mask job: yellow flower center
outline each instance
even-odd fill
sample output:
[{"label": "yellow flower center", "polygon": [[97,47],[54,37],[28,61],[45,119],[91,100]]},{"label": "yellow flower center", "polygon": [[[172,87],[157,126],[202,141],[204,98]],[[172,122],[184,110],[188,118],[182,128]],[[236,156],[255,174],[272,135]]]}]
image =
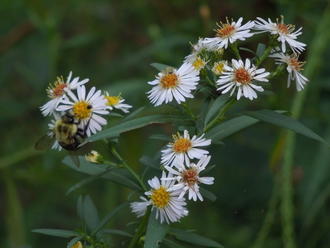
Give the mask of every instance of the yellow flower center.
[{"label": "yellow flower center", "polygon": [[248,84],[250,83],[252,79],[248,71],[244,68],[240,68],[238,69],[234,72],[235,76],[235,80],[240,83],[243,84]]},{"label": "yellow flower center", "polygon": [[225,64],[226,63],[220,62],[216,63],[215,63],[213,68],[213,72],[217,75],[219,75],[223,73]]},{"label": "yellow flower center", "polygon": [[77,101],[73,106],[73,112],[76,117],[81,120],[81,119],[85,119],[90,117],[91,115],[92,109],[92,105],[85,101]]},{"label": "yellow flower center", "polygon": [[72,244],[71,248],[83,248],[82,243],[80,241],[76,242],[73,246]]},{"label": "yellow flower center", "polygon": [[158,208],[163,208],[167,206],[170,200],[170,195],[168,191],[162,185],[160,188],[152,190],[151,198],[153,205],[157,207]]},{"label": "yellow flower center", "polygon": [[192,146],[192,144],[190,140],[182,137],[176,137],[174,142],[172,146],[172,148],[175,153],[183,153],[188,151]]},{"label": "yellow flower center", "polygon": [[177,86],[178,84],[178,78],[176,74],[172,73],[169,73],[165,75],[160,79],[160,82],[161,86],[165,89],[173,88]]},{"label": "yellow flower center", "polygon": [[50,85],[47,90],[46,90],[49,97],[52,98],[56,98],[62,96],[64,94],[64,90],[67,86],[68,85],[64,82],[63,77],[57,77],[56,81],[52,84],[54,85]]},{"label": "yellow flower center", "polygon": [[196,183],[198,182],[198,171],[196,169],[192,168],[193,169],[189,169],[182,172],[181,177],[182,175],[182,180],[190,186],[192,186]]},{"label": "yellow flower center", "polygon": [[199,57],[196,58],[196,59],[192,64],[196,70],[198,70],[202,69],[205,65],[206,64],[203,59],[202,59]]},{"label": "yellow flower center", "polygon": [[121,98],[118,96],[105,96],[106,101],[107,99],[107,104],[108,106],[112,106],[116,105],[120,102]]},{"label": "yellow flower center", "polygon": [[216,35],[222,38],[226,38],[231,36],[235,31],[235,27],[228,23],[222,24],[224,23],[222,23],[218,24],[219,28],[217,29],[216,30]]}]

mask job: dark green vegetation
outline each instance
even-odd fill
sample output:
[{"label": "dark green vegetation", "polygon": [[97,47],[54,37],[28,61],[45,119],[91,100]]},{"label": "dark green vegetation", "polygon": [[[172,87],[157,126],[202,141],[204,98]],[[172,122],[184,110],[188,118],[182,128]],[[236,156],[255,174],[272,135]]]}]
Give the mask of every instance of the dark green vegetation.
[{"label": "dark green vegetation", "polygon": [[[286,76],[273,85],[273,91],[253,102],[244,100],[232,111],[266,109],[277,109],[286,110],[330,143],[330,82],[329,71],[330,11],[326,1],[223,1],[102,1],[16,1],[2,0],[0,6],[1,20],[0,37],[0,125],[1,131],[0,186],[0,247],[10,248],[23,247],[65,247],[68,240],[32,233],[32,229],[45,227],[50,228],[73,229],[80,225],[76,211],[76,204],[79,194],[89,194],[97,206],[101,217],[105,216],[126,200],[130,191],[100,178],[66,195],[67,189],[87,177],[63,165],[62,160],[65,154],[54,152],[38,153],[32,148],[35,141],[46,132],[47,125],[37,108],[46,101],[45,88],[58,75],[66,76],[71,69],[76,76],[91,78],[93,85],[116,93],[120,92],[135,109],[148,103],[145,93],[149,88],[146,82],[152,79],[157,71],[148,64],[156,62],[178,66],[190,50],[189,41],[195,42],[198,37],[211,35],[216,22],[227,16],[253,18],[257,16],[274,18],[283,13],[287,21],[304,27],[301,41],[307,43],[305,74],[311,80],[306,90],[299,94],[292,88],[286,89]],[[296,136],[271,125],[260,123],[222,140],[225,144],[214,147],[212,160],[216,167],[213,172],[217,182],[209,189],[218,197],[215,202],[208,201],[191,205],[190,216],[174,227],[196,229],[200,233],[217,241],[228,248],[274,248],[282,247],[317,248],[327,248],[329,243],[330,217],[329,211],[330,179],[330,155],[328,146],[303,136]],[[121,153],[136,172],[141,169],[140,157],[144,154],[153,155],[167,142],[148,138],[156,131],[169,135],[172,131],[170,125],[157,125],[121,135]],[[132,230],[127,224],[137,219],[125,210],[119,211],[109,224],[109,228]],[[118,244],[126,237],[109,235]]]}]

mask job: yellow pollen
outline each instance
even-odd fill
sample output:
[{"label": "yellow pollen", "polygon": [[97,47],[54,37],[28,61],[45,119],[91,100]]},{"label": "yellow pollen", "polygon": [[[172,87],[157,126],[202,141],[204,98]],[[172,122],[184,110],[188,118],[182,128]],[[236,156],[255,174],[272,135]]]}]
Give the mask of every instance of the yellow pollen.
[{"label": "yellow pollen", "polygon": [[160,188],[152,190],[151,198],[153,205],[157,207],[158,208],[163,208],[167,206],[170,200],[170,195],[168,191],[162,186]]},{"label": "yellow pollen", "polygon": [[297,71],[301,71],[304,69],[302,68],[305,63],[306,62],[302,62],[298,61],[299,60],[295,57],[291,57],[288,63],[292,68],[295,68],[293,69]]},{"label": "yellow pollen", "polygon": [[196,59],[192,64],[196,70],[198,70],[202,69],[205,65],[206,64],[203,59],[202,59],[199,57],[196,58]]},{"label": "yellow pollen", "polygon": [[228,23],[223,24],[222,23],[218,24],[219,28],[217,29],[216,30],[216,35],[222,38],[225,38],[231,36],[235,31],[235,27]]},{"label": "yellow pollen", "polygon": [[107,104],[108,106],[112,106],[117,105],[120,101],[121,100],[120,96],[105,96],[106,101],[107,99]]},{"label": "yellow pollen", "polygon": [[217,62],[219,63],[215,63],[212,70],[213,70],[213,72],[217,75],[219,75],[223,73],[224,69],[225,63],[221,62]]},{"label": "yellow pollen", "polygon": [[196,169],[192,168],[193,169],[189,169],[182,172],[181,177],[182,175],[182,180],[190,186],[192,186],[198,182],[198,171]]},{"label": "yellow pollen", "polygon": [[177,86],[178,84],[178,78],[176,74],[172,73],[169,73],[165,75],[160,79],[160,83],[162,87],[166,89],[171,88],[173,88]]},{"label": "yellow pollen", "polygon": [[57,77],[56,81],[52,84],[54,85],[50,85],[46,91],[47,91],[49,97],[52,98],[56,98],[62,96],[64,94],[64,90],[67,86],[68,85],[64,82],[63,77]]},{"label": "yellow pollen", "polygon": [[81,120],[81,119],[85,119],[90,117],[92,111],[92,107],[88,102],[84,101],[77,101],[73,106],[73,112],[76,117]]},{"label": "yellow pollen", "polygon": [[252,79],[248,71],[244,68],[240,68],[238,69],[234,72],[235,74],[235,80],[240,83],[243,84],[248,84],[250,83]]},{"label": "yellow pollen", "polygon": [[173,151],[176,153],[182,153],[186,152],[191,149],[192,145],[191,141],[188,139],[181,137],[174,137],[174,142],[172,146]]},{"label": "yellow pollen", "polygon": [[76,242],[73,246],[72,244],[71,248],[83,248],[82,243],[80,241]]}]

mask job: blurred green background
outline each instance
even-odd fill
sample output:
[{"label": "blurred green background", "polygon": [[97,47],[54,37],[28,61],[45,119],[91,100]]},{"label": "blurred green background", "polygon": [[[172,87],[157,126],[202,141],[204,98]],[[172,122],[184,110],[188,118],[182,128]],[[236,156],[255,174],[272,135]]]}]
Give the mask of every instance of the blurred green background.
[{"label": "blurred green background", "polygon": [[[0,164],[0,247],[10,248],[27,247],[44,247],[53,248],[66,247],[67,240],[31,233],[32,229],[41,227],[71,229],[80,225],[75,212],[76,201],[79,194],[90,194],[103,215],[128,198],[129,191],[104,180],[94,182],[67,196],[65,192],[71,185],[87,177],[68,168],[61,163],[64,153],[53,152],[38,153],[32,148],[35,141],[47,131],[47,120],[42,117],[38,109],[46,100],[45,87],[59,75],[66,77],[71,69],[76,77],[91,78],[91,83],[100,88],[116,93],[120,92],[135,109],[148,103],[145,93],[149,87],[146,82],[154,78],[156,71],[148,64],[156,62],[178,66],[190,51],[189,42],[195,42],[198,38],[212,35],[215,23],[227,17],[253,19],[258,16],[275,18],[284,15],[287,21],[304,27],[304,32],[300,39],[309,45],[303,57],[314,66],[309,71],[310,83],[303,102],[301,121],[330,142],[330,69],[329,64],[330,48],[323,45],[329,43],[330,12],[326,1],[316,0],[244,0],[222,1],[155,0],[146,1],[138,0],[107,1],[67,0],[52,1],[30,0],[25,1],[0,0],[0,131],[1,135]],[[216,202],[207,201],[190,205],[191,214],[180,223],[184,227],[197,230],[202,234],[218,241],[228,248],[244,248],[253,246],[262,226],[272,223],[263,248],[283,247],[282,231],[284,225],[281,221],[278,200],[272,200],[275,179],[282,164],[283,144],[283,130],[264,124],[259,124],[224,140],[225,145],[214,146],[211,153],[217,166],[213,172],[216,179],[216,184],[209,188],[218,198]],[[294,188],[294,228],[297,247],[306,248],[326,248],[330,246],[330,157],[328,148],[304,137],[298,136],[294,156],[293,178]],[[139,158],[144,154],[152,154],[160,149],[165,143],[148,140],[151,133],[171,134],[170,125],[126,133],[121,138],[121,150],[135,170],[140,170]],[[274,89],[276,93],[253,102],[241,101],[235,111],[265,108],[290,110],[295,90],[286,88],[286,78],[276,82]],[[126,230],[126,224],[136,219],[133,215],[122,214],[110,225]],[[270,201],[274,209],[264,222]],[[257,44],[250,44],[254,50]]]}]

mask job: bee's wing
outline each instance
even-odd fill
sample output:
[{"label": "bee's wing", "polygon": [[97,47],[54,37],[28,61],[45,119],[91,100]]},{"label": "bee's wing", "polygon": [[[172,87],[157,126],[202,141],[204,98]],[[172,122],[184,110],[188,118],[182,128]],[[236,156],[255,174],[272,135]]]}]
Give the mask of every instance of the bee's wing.
[{"label": "bee's wing", "polygon": [[36,150],[47,150],[51,148],[54,142],[54,138],[49,136],[49,135],[45,134],[47,135],[42,136],[35,144],[35,146],[34,146]]}]

